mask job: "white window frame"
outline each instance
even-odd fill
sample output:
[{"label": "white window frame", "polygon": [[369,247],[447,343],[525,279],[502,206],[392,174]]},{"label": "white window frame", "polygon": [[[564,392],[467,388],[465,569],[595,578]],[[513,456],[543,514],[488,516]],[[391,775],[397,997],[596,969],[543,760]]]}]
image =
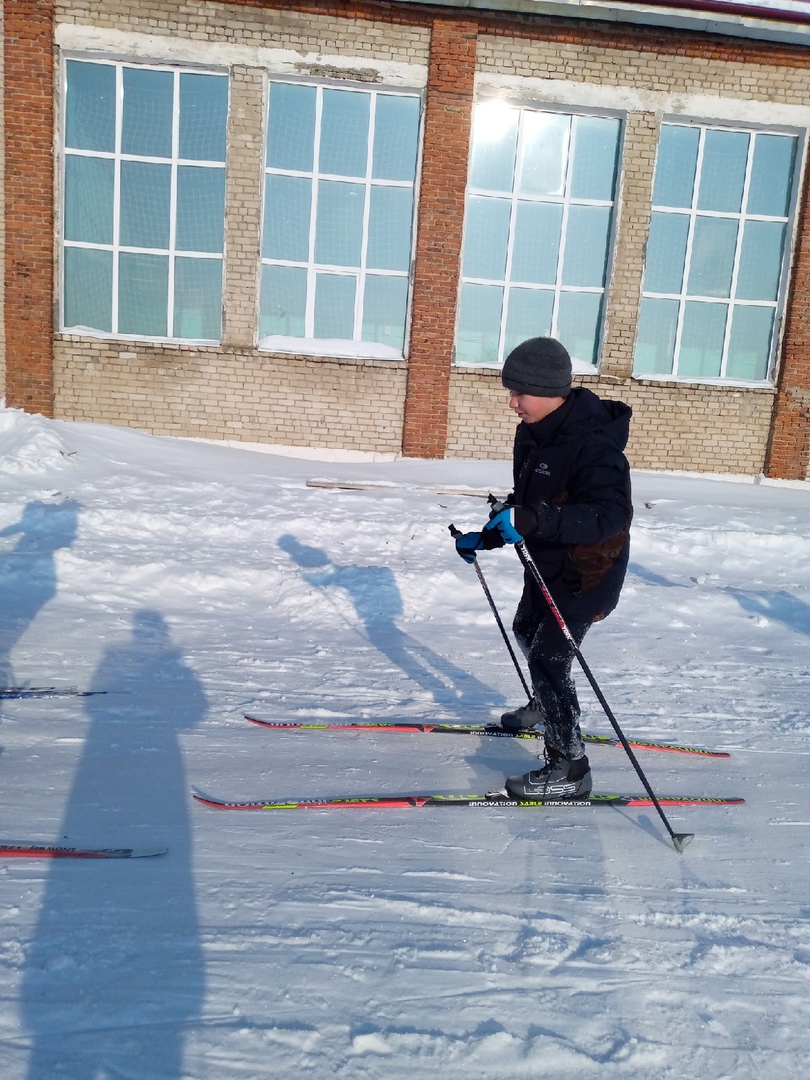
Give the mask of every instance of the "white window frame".
[{"label": "white window frame", "polygon": [[[461,293],[465,283],[503,287],[504,294],[499,331],[497,362],[472,364],[468,361],[456,360],[454,347],[454,364],[466,367],[498,369],[503,366],[509,305],[509,292],[514,288],[553,294],[552,321],[550,336],[557,337],[560,296],[564,293],[582,293],[602,296],[603,305],[596,345],[597,363],[578,362],[583,372],[587,369],[597,372],[606,323],[606,304],[611,276],[617,224],[617,209],[619,203],[626,124],[626,114],[613,108],[593,109],[523,101],[504,100],[504,104],[522,113],[535,112],[567,116],[574,123],[580,118],[600,117],[617,120],[620,126],[617,147],[617,164],[613,200],[573,198],[571,192],[573,158],[569,151],[562,196],[529,195],[518,192],[515,188],[510,192],[480,188],[468,184],[465,194],[465,240],[468,220],[467,205],[470,196],[492,197],[510,201],[506,267],[503,280],[463,275],[464,243],[459,278],[459,297],[457,321],[461,310]],[[531,282],[511,281],[511,272],[518,202],[532,202],[562,205],[562,220],[554,286]],[[605,280],[601,287],[562,285],[562,276],[569,211],[572,205],[609,208],[611,216],[606,253]],[[521,121],[516,148],[516,160],[520,160],[523,126]],[[487,105],[498,99],[480,98],[475,105]]]},{"label": "white window frame", "polygon": [[[72,156],[113,160],[115,173],[113,205],[113,242],[109,244],[67,240],[64,236],[64,221],[60,227],[59,325],[61,333],[109,339],[138,340],[162,343],[217,345],[221,342],[222,320],[219,338],[213,339],[179,337],[173,333],[175,271],[177,258],[203,259],[221,262],[224,290],[224,252],[177,250],[175,246],[177,218],[177,179],[179,166],[220,169],[227,175],[227,161],[210,161],[181,158],[179,152],[179,126],[180,78],[182,74],[204,74],[228,78],[228,72],[222,68],[154,63],[141,63],[127,59],[115,59],[65,52],[62,58],[61,84],[62,94],[60,145],[62,156],[60,174],[60,211],[64,219],[66,160]],[[123,119],[123,75],[125,67],[173,73],[172,126],[172,158],[146,156],[121,153]],[[122,160],[169,165],[171,170],[170,236],[168,248],[152,248],[128,246],[120,244],[120,177]],[[113,67],[116,71],[115,146],[113,151],[103,151],[74,149],[66,146],[67,61],[83,62]],[[118,332],[119,270],[119,255],[125,253],[167,256],[169,265],[167,299],[167,336],[161,336]],[[113,252],[112,284],[112,328],[110,332],[88,327],[66,326],[64,320],[64,285],[65,263],[64,251],[68,248],[80,248]],[[227,217],[227,204],[223,212]]]},{"label": "white window frame", "polygon": [[[270,334],[257,342],[261,351],[296,353],[306,355],[399,360],[407,358],[412,312],[413,277],[417,229],[419,182],[421,167],[423,122],[423,95],[421,91],[398,87],[378,86],[339,80],[307,80],[270,75],[267,82],[268,98],[272,85],[281,83],[312,86],[316,91],[313,169],[308,171],[275,168],[267,165],[267,131],[265,131],[262,206],[262,238],[267,210],[265,199],[268,175],[288,176],[311,180],[312,186],[307,262],[261,256],[260,266],[262,273],[266,265],[307,269],[307,276],[304,338]],[[382,344],[362,340],[363,302],[367,269],[366,261],[369,236],[370,194],[372,187],[384,186],[411,190],[413,197],[409,265],[406,271],[373,268],[372,275],[394,277],[407,280],[406,318],[403,350],[398,352]],[[323,91],[328,89],[338,89],[366,93],[371,99],[365,175],[358,177],[320,172],[318,167],[322,116]],[[323,180],[357,184],[364,186],[364,211],[360,264],[357,268],[318,263],[315,259],[318,183]],[[376,116],[376,101],[379,96],[415,97],[420,103],[420,116],[414,181],[400,181],[372,178],[373,150]],[[316,277],[319,272],[355,278],[356,283],[352,339],[319,339],[314,336]],[[265,111],[265,122],[269,122],[269,99]]]},{"label": "white window frame", "polygon": [[[800,130],[777,127],[768,127],[707,120],[695,120],[674,117],[662,119],[661,126],[696,128],[700,132],[691,206],[680,208],[661,206],[651,202],[651,213],[671,214],[689,218],[689,222],[681,288],[680,292],[654,292],[642,287],[641,299],[660,299],[678,301],[679,307],[673,358],[673,370],[669,373],[634,373],[633,378],[639,380],[674,381],[730,386],[771,387],[774,383],[777,348],[781,333],[794,233],[805,141]],[[755,142],[755,138],[750,138],[740,212],[699,210],[698,201],[706,135],[710,131],[742,132],[750,136],[775,135],[795,138],[796,149],[788,210],[785,216],[750,214],[746,212]],[[687,292],[690,271],[696,220],[701,217],[738,221],[738,227],[729,297],[704,296]],[[772,301],[740,299],[735,298],[745,225],[749,220],[785,224],[785,237],[776,299]],[[681,375],[678,371],[686,302],[728,304],[720,372],[718,376]],[[759,307],[773,310],[774,315],[765,379],[748,380],[726,374],[734,311],[735,307]]]}]

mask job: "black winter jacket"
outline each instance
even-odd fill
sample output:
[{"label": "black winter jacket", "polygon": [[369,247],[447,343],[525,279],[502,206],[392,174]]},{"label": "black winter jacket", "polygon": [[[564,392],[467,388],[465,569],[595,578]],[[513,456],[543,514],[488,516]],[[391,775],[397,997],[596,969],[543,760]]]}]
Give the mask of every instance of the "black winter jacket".
[{"label": "black winter jacket", "polygon": [[573,389],[563,405],[541,421],[531,424],[521,422],[516,431],[514,450],[514,492],[510,500],[515,504],[515,524],[566,621],[594,622],[608,615],[618,602],[629,556],[629,534],[632,512],[629,466],[623,452],[628,439],[631,408],[619,401],[602,399],[586,388]]}]

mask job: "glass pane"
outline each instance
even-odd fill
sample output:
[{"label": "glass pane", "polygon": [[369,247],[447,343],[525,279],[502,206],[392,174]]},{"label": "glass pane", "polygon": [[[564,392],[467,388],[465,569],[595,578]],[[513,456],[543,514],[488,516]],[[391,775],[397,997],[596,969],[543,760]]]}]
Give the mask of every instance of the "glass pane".
[{"label": "glass pane", "polygon": [[179,158],[208,161],[226,161],[226,135],[228,108],[228,78],[224,76],[190,73],[180,73]]},{"label": "glass pane", "polygon": [[307,272],[305,268],[264,265],[262,272],[260,306],[260,324],[259,335],[260,339],[272,335],[299,337],[305,337],[305,320],[307,289]]},{"label": "glass pane", "polygon": [[571,118],[560,114],[525,111],[522,120],[518,190],[522,194],[545,196],[562,196],[564,192],[570,136]]},{"label": "glass pane", "polygon": [[65,160],[65,183],[64,234],[66,239],[91,243],[113,244],[113,232],[114,160],[68,155]]},{"label": "glass pane", "polygon": [[638,326],[634,365],[634,375],[657,374],[670,374],[673,369],[673,361],[679,309],[679,301],[644,298],[642,302]]},{"label": "glass pane", "polygon": [[776,300],[781,272],[785,224],[750,220],[745,222],[736,291],[736,299],[767,300]]},{"label": "glass pane", "polygon": [[575,121],[573,163],[571,186],[571,198],[594,199],[608,201],[613,201],[618,160],[620,125],[619,119],[578,116]]},{"label": "glass pane", "polygon": [[167,249],[169,245],[170,231],[171,165],[132,161],[121,161],[120,173],[120,242],[122,246]]},{"label": "glass pane", "polygon": [[404,277],[367,275],[365,285],[362,330],[362,340],[377,342],[391,347],[401,354],[404,348],[408,290],[408,279]]},{"label": "glass pane", "polygon": [[315,338],[340,339],[354,339],[354,316],[356,292],[356,277],[347,275],[338,275],[318,273],[316,277],[314,333]]},{"label": "glass pane", "polygon": [[736,213],[741,209],[749,142],[749,135],[745,132],[707,130],[705,134],[698,202],[698,209]]},{"label": "glass pane", "polygon": [[111,251],[105,251],[66,247],[64,251],[64,293],[63,324],[66,329],[86,327],[108,333],[112,331],[112,279],[113,257]]},{"label": "glass pane", "polygon": [[116,70],[114,66],[68,60],[67,65],[66,125],[66,146],[71,148],[109,152],[115,152],[115,104]]},{"label": "glass pane", "polygon": [[797,138],[764,134],[756,134],[747,208],[747,213],[774,216],[787,216],[790,202],[797,144]]},{"label": "glass pane", "polygon": [[662,125],[661,130],[655,174],[653,198],[653,205],[682,208],[691,207],[697,159],[700,129],[673,125]]},{"label": "glass pane", "polygon": [[484,196],[469,196],[467,204],[463,260],[463,274],[468,277],[495,279],[503,281],[505,273],[511,204],[508,200]]},{"label": "glass pane", "polygon": [[730,378],[753,380],[763,380],[767,378],[775,309],[767,307],[734,306],[726,371],[726,376]]},{"label": "glass pane", "polygon": [[560,243],[560,237],[563,209],[561,204],[534,202],[518,202],[516,212],[510,280],[543,284],[552,284],[556,283]]},{"label": "glass pane", "polygon": [[173,337],[186,339],[219,341],[221,335],[222,289],[222,260],[177,258],[175,262],[174,311]]},{"label": "glass pane", "polygon": [[597,364],[599,338],[601,326],[602,295],[592,293],[564,293],[560,294],[557,318],[557,338],[562,341],[572,357],[591,364]]},{"label": "glass pane", "polygon": [[693,296],[729,297],[739,221],[730,219],[696,217],[695,222],[687,292]]},{"label": "glass pane", "polygon": [[177,166],[177,201],[176,246],[178,250],[222,253],[224,241],[225,169],[189,166]]},{"label": "glass pane", "polygon": [[263,257],[305,262],[309,259],[309,243],[312,185],[311,178],[285,176],[276,174],[268,174],[266,178],[263,237]]},{"label": "glass pane", "polygon": [[498,347],[503,298],[503,287],[467,284],[462,287],[460,302],[454,361],[459,364],[484,364],[497,365],[499,361]]},{"label": "glass pane", "polygon": [[367,163],[370,108],[370,95],[366,93],[338,90],[324,89],[323,94],[319,166],[319,173],[358,177],[365,177]]},{"label": "glass pane", "polygon": [[521,342],[536,336],[549,336],[551,332],[553,309],[554,293],[548,290],[512,288],[507,293],[508,309],[503,353],[504,357]]},{"label": "glass pane", "polygon": [[127,253],[121,252],[119,259],[118,331],[123,334],[134,334],[152,337],[163,337],[167,336],[168,278],[169,261],[167,256]]},{"label": "glass pane", "polygon": [[121,149],[123,153],[142,156],[171,158],[172,152],[173,95],[174,79],[173,72],[125,67],[123,71],[123,86],[124,90]]},{"label": "glass pane", "polygon": [[475,106],[472,135],[472,144],[468,183],[473,188],[512,193],[519,114],[517,110],[497,102],[485,102]]},{"label": "glass pane", "polygon": [[651,222],[647,247],[644,282],[645,292],[681,293],[685,262],[686,249],[690,219],[689,215],[653,212]]},{"label": "glass pane", "polygon": [[316,87],[272,82],[270,86],[267,149],[267,167],[298,171],[313,171],[316,100]]},{"label": "glass pane", "polygon": [[413,194],[411,188],[381,187],[374,185],[371,189],[367,260],[367,267],[407,271],[410,265],[411,249],[411,227],[413,212]]},{"label": "glass pane", "polygon": [[418,97],[385,95],[381,94],[377,96],[373,150],[372,175],[374,179],[396,180],[414,182],[416,170],[421,103]]},{"label": "glass pane", "polygon": [[687,302],[685,306],[678,362],[678,375],[686,377],[716,377],[720,376],[726,322],[728,307],[724,304],[714,304]]},{"label": "glass pane", "polygon": [[336,181],[320,181],[318,185],[318,198],[315,249],[315,258],[318,263],[356,267],[360,266],[363,234],[364,198],[365,190],[363,185]]},{"label": "glass pane", "polygon": [[607,259],[609,233],[611,221],[611,208],[605,207],[572,205],[569,209],[564,251],[562,284],[568,285],[600,287],[604,285]]}]

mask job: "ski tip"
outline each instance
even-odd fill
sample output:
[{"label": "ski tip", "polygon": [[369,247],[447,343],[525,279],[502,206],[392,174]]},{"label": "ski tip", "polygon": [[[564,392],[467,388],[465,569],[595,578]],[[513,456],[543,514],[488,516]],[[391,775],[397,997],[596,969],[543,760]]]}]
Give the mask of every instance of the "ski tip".
[{"label": "ski tip", "polygon": [[678,853],[683,853],[684,849],[689,845],[694,838],[695,834],[672,834],[672,838],[675,848]]}]

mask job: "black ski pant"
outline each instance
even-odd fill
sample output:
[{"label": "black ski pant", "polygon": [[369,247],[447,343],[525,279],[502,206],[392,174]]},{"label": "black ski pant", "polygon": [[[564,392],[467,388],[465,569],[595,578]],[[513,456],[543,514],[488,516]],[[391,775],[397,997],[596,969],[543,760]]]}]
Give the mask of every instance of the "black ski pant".
[{"label": "black ski pant", "polygon": [[[579,724],[580,710],[572,670],[575,650],[560,628],[546,601],[527,584],[518,606],[513,623],[515,637],[528,662],[534,698],[541,713],[545,731],[545,745],[549,750],[558,752],[571,761],[586,755]],[[588,622],[565,622],[578,648],[592,623]]]}]

